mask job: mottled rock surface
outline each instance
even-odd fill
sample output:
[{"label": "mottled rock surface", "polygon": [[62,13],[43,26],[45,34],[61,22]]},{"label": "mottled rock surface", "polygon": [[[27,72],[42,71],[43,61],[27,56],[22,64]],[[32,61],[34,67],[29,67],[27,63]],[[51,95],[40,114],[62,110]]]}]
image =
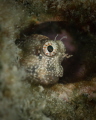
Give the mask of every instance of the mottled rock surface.
[{"label": "mottled rock surface", "polygon": [[[27,119],[34,120],[96,120],[96,11],[96,2],[88,0],[78,1],[72,0],[68,1],[64,0],[61,1],[57,0],[55,1],[51,0],[45,1],[47,0],[33,0],[35,1],[29,0],[1,0],[0,3],[0,120],[29,120]],[[51,86],[45,87],[43,86],[30,84],[30,82],[26,81],[26,71],[20,66],[19,62],[21,50],[15,44],[15,40],[24,37],[24,35],[30,36],[32,33],[44,35],[51,38],[49,39],[54,39],[57,34],[59,34],[58,40],[65,35],[67,35],[68,39],[64,41],[65,46],[67,51],[66,52],[74,56],[69,59],[65,59],[63,63],[64,71],[64,76],[60,79],[60,83]]]}]

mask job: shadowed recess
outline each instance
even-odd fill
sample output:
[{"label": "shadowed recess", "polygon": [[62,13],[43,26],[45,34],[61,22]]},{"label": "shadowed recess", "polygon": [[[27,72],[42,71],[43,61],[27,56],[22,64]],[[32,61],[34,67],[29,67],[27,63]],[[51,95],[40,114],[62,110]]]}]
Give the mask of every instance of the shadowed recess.
[{"label": "shadowed recess", "polygon": [[[43,23],[37,25],[31,24],[26,28],[22,31],[21,30],[20,39],[24,38],[22,37],[25,36],[30,36],[32,34],[39,34],[44,35],[48,37],[52,40],[54,40],[56,36],[57,41],[58,40],[62,38],[62,37],[67,36],[67,38],[63,38],[62,40],[65,45],[66,49],[66,53],[73,55],[71,58],[67,59],[65,58],[62,63],[62,65],[64,69],[64,73],[62,78],[60,78],[59,82],[64,83],[77,82],[83,80],[90,80],[90,76],[91,78],[94,74],[95,76],[96,68],[96,63],[95,65],[96,58],[94,57],[96,54],[96,41],[95,41],[93,36],[92,36],[86,32],[83,31],[80,27],[73,24],[68,25],[63,21],[58,21],[60,22],[55,21],[52,21]],[[54,49],[50,46],[48,46],[48,48],[49,52],[53,50]],[[58,33],[58,37],[57,35]],[[18,40],[17,41],[18,43]]]}]

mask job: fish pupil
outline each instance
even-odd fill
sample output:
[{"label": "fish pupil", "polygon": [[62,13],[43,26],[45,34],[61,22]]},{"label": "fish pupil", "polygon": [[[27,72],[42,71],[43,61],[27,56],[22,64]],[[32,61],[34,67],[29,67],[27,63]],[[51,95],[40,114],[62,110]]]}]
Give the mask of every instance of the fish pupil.
[{"label": "fish pupil", "polygon": [[47,48],[48,51],[51,52],[53,51],[53,48],[50,44]]}]

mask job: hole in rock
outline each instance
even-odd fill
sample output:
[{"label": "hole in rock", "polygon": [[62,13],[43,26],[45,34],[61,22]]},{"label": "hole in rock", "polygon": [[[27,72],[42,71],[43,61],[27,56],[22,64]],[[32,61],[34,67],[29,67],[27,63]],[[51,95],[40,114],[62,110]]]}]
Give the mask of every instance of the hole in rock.
[{"label": "hole in rock", "polygon": [[67,36],[67,38],[62,39],[64,46],[65,44],[66,49],[66,53],[70,54],[68,55],[73,55],[73,56],[67,59],[67,58],[64,59],[62,63],[62,65],[64,69],[64,73],[62,78],[60,78],[59,82],[62,83],[72,83],[84,80],[89,80],[94,76],[96,76],[96,63],[95,65],[96,58],[93,56],[96,56],[96,44],[92,37],[87,33],[83,31],[80,27],[79,25],[79,27],[72,24],[68,25],[63,21],[58,21],[60,22],[54,21],[49,21],[51,22],[47,22],[36,25],[30,24],[27,28],[22,31],[21,32],[20,36],[21,38],[25,35],[30,36],[28,35],[35,34],[40,34],[44,35],[48,37],[52,40],[54,40],[54,39],[58,33],[58,35],[56,39],[60,39],[64,36]]}]

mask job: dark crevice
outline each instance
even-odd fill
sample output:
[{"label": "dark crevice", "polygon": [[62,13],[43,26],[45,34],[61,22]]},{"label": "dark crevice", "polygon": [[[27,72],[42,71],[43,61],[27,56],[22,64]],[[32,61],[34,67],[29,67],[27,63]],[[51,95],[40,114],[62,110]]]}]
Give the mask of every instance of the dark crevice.
[{"label": "dark crevice", "polygon": [[62,78],[61,77],[59,83],[70,83],[77,82],[83,80],[89,80],[90,76],[91,76],[96,73],[96,67],[95,60],[96,62],[96,57],[93,56],[96,56],[96,40],[94,40],[94,37],[88,33],[83,31],[80,27],[81,26],[77,26],[74,24],[68,24],[63,21],[58,21],[60,22],[55,21],[51,21],[49,22],[42,23],[38,25],[34,25],[33,23],[29,25],[26,29],[22,30],[20,35],[20,39],[24,37],[22,36],[30,36],[32,34],[41,34],[46,36],[53,40],[56,36],[58,33],[58,35],[57,39],[61,39],[63,36],[67,36],[67,39],[64,39],[62,40],[65,45],[66,49],[66,53],[73,55],[71,58],[65,58],[62,63],[62,65],[64,69],[64,74]]}]

